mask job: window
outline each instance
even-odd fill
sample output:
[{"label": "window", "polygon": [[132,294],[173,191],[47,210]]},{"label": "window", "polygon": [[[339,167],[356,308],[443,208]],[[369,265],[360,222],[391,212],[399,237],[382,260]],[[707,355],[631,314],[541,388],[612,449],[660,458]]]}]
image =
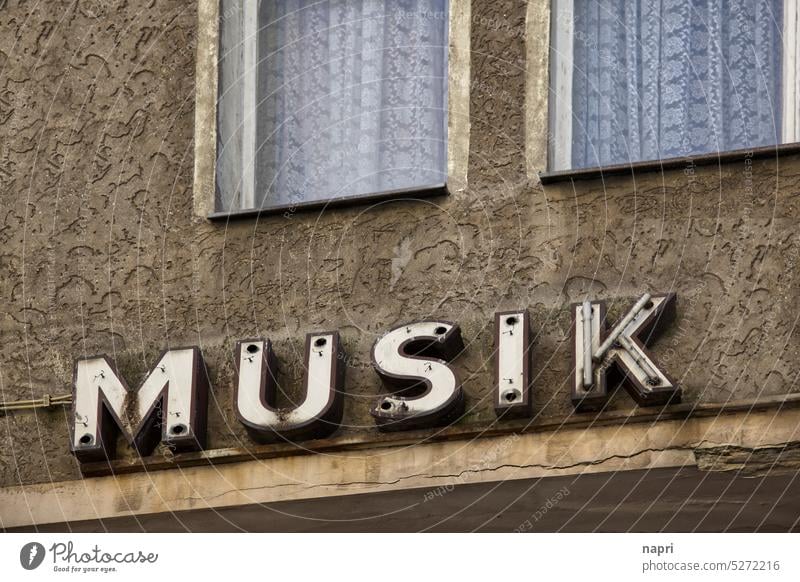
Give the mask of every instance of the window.
[{"label": "window", "polygon": [[551,115],[550,170],[568,170],[753,148],[799,141],[797,114],[797,0],[554,0],[551,63]]},{"label": "window", "polygon": [[448,172],[448,0],[221,0],[220,7],[215,211],[224,213],[282,208],[429,189],[444,189]]}]

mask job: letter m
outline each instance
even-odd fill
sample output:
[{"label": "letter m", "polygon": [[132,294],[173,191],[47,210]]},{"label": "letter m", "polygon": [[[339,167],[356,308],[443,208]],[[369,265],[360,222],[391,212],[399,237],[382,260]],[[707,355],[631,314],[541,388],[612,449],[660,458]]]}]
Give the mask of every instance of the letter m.
[{"label": "letter m", "polygon": [[208,396],[209,384],[201,351],[196,347],[165,350],[136,391],[131,391],[111,360],[103,355],[79,359],[75,362],[73,384],[73,414],[71,430],[71,451],[81,463],[115,458],[117,434],[121,431],[128,442],[142,456],[149,454],[161,440],[175,451],[201,450],[205,446]]}]

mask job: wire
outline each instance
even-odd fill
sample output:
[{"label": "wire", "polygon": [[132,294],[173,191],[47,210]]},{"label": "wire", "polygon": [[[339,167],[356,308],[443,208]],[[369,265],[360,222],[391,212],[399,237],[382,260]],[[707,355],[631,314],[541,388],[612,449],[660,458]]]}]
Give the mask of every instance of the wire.
[{"label": "wire", "polygon": [[60,405],[72,405],[72,396],[68,394],[67,395],[53,396],[46,394],[43,398],[39,399],[24,400],[4,402],[0,402],[0,413],[4,413],[19,410],[30,410],[40,408],[49,408]]}]

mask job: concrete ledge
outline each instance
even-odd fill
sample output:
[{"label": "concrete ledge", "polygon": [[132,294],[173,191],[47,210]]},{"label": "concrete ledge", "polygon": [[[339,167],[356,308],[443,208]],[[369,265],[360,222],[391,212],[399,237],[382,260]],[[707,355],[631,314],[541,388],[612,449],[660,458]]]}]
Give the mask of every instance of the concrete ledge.
[{"label": "concrete ledge", "polygon": [[[393,446],[295,456],[285,456],[208,466],[178,467],[170,471],[143,472],[99,477],[67,482],[0,489],[0,527],[7,528],[272,503],[285,501],[332,498],[339,496],[548,477],[665,468],[697,467],[704,451],[730,446],[743,450],[768,448],[779,450],[800,441],[800,409],[778,405],[759,410],[752,402],[749,408],[706,415],[628,423],[585,426],[563,426],[533,432],[448,440],[440,442],[397,443]],[[703,463],[703,469],[716,469],[714,463]],[[747,462],[747,452],[737,462]]]},{"label": "concrete ledge", "polygon": [[165,470],[184,467],[241,462],[262,459],[323,453],[327,454],[384,447],[401,447],[434,442],[492,437],[524,433],[551,432],[568,428],[580,428],[610,425],[647,423],[658,421],[705,417],[800,407],[800,394],[788,394],[751,401],[731,401],[726,403],[684,404],[610,412],[572,414],[565,417],[537,417],[531,420],[499,421],[484,425],[453,426],[432,430],[377,434],[373,433],[339,436],[321,440],[265,445],[256,445],[246,448],[225,448],[173,455],[169,457],[158,456],[83,464],[83,476],[88,477],[135,472]]}]

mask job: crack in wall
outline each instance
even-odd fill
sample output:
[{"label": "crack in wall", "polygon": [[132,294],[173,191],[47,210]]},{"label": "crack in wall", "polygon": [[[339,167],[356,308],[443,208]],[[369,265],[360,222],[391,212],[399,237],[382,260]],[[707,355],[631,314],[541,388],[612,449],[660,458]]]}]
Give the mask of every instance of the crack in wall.
[{"label": "crack in wall", "polygon": [[[550,471],[559,471],[582,467],[596,466],[613,460],[632,459],[647,453],[657,453],[673,451],[697,452],[698,447],[705,445],[708,441],[701,441],[697,444],[679,445],[661,448],[657,447],[642,449],[630,454],[616,454],[598,459],[586,460],[564,465],[553,465],[538,463],[523,464],[505,463],[495,466],[475,469],[471,468],[456,473],[446,474],[434,474],[416,473],[400,477],[390,481],[352,481],[337,483],[322,483],[310,485],[303,489],[307,491],[320,488],[335,487],[354,487],[358,486],[375,487],[396,485],[402,482],[415,479],[458,479],[467,474],[491,473],[505,469],[544,469]],[[250,491],[278,489],[302,485],[297,483],[282,483],[278,484],[231,489],[209,497],[186,497],[181,499],[192,501],[207,501],[219,498],[229,494]]]}]

